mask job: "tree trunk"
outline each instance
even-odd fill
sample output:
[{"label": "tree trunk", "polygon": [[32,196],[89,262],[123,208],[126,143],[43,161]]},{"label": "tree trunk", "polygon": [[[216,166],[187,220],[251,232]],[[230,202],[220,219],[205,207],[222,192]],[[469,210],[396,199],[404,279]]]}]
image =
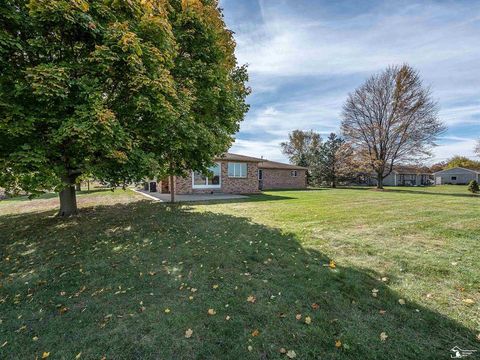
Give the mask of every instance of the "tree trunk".
[{"label": "tree trunk", "polygon": [[87,191],[90,191],[90,182],[91,181],[87,180]]},{"label": "tree trunk", "polygon": [[74,184],[70,184],[62,190],[59,194],[60,202],[60,208],[58,216],[65,217],[75,215],[78,213],[76,198],[76,193]]},{"label": "tree trunk", "polygon": [[375,188],[379,189],[383,189],[383,173],[378,173],[377,176],[377,187]]},{"label": "tree trunk", "polygon": [[171,203],[174,203],[175,201],[175,191],[174,176],[172,175],[170,175],[170,195]]},{"label": "tree trunk", "polygon": [[81,191],[81,183],[77,183],[76,185],[75,183],[75,187],[76,191]]}]

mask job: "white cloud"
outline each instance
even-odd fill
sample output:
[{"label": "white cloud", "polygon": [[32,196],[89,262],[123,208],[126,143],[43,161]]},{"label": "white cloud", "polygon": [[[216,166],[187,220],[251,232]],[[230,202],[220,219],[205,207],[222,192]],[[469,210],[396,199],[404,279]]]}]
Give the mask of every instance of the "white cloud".
[{"label": "white cloud", "polygon": [[471,138],[453,137],[446,137],[442,139],[444,142],[439,144],[439,146],[434,149],[435,157],[435,161],[442,161],[450,158],[455,155],[465,156],[473,159],[475,158],[474,151],[473,151],[476,144],[476,139]]},{"label": "white cloud", "polygon": [[[450,127],[449,136],[459,132],[460,127],[480,122],[480,45],[480,2],[442,2],[424,1],[410,4],[406,1],[386,2],[366,12],[360,12],[352,16],[328,13],[315,2],[306,1],[300,13],[293,5],[297,2],[259,0],[260,14],[254,17],[246,17],[229,24],[236,33],[238,59],[240,63],[248,63],[253,91],[251,110],[241,128],[235,148],[251,155],[263,155],[272,159],[283,160],[278,143],[287,138],[289,132],[295,129],[312,129],[325,133],[337,130],[339,126],[341,107],[348,93],[356,88],[367,77],[391,64],[408,62],[419,70],[426,84],[431,84],[433,96],[438,100],[440,107],[439,118]],[[435,149],[436,158],[440,159],[456,154],[473,155],[473,139],[455,140],[451,138],[443,138],[442,145]],[[325,86],[311,87],[312,91],[296,92],[304,79],[315,80]],[[228,1],[224,6],[228,21]],[[472,126],[473,131],[478,131],[479,127]],[[472,137],[480,137],[473,132]]]}]

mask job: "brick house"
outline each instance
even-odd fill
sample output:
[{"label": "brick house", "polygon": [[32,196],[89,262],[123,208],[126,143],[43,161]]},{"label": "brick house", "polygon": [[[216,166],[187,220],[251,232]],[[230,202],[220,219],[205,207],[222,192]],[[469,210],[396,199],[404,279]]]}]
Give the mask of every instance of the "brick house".
[{"label": "brick house", "polygon": [[306,174],[307,168],[299,166],[277,162],[265,160],[258,164],[259,171],[258,175],[259,183],[259,188],[263,190],[274,189],[305,189],[307,185],[307,179]]},{"label": "brick house", "polygon": [[[185,177],[176,176],[173,178],[175,193],[180,194],[211,193],[217,192],[222,193],[250,194],[259,192],[264,189],[306,188],[306,168],[269,161],[263,159],[230,153],[226,153],[214,159],[215,165],[209,168],[211,174],[207,175],[197,172],[192,171]],[[170,179],[164,179],[158,182],[152,181],[146,183],[145,190],[152,192],[170,193]]]},{"label": "brick house", "polygon": [[[241,155],[229,153],[225,153],[214,160],[216,164],[209,168],[211,174],[207,175],[197,172],[191,172],[185,177],[174,176],[174,188],[176,194],[211,193],[215,192],[244,194],[253,193],[259,193],[258,178],[258,164],[262,159]],[[170,183],[169,179],[164,179],[158,183],[160,193],[170,193]]]}]

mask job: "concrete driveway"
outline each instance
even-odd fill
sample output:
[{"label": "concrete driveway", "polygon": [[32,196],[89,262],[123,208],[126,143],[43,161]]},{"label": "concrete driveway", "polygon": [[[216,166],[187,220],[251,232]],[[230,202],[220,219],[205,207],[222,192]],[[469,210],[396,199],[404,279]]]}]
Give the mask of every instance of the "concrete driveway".
[{"label": "concrete driveway", "polygon": [[[179,195],[175,195],[175,202],[186,202],[207,201],[226,200],[243,199],[247,199],[249,196],[232,194],[216,193],[211,194],[195,194]],[[170,194],[163,194],[155,192],[149,192],[142,190],[135,190],[135,192],[139,193],[153,200],[164,202],[170,202]]]}]

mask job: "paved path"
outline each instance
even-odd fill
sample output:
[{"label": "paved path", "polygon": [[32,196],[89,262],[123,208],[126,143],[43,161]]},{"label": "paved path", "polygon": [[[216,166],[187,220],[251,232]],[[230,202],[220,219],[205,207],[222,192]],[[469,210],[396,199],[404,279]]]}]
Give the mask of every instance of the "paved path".
[{"label": "paved path", "polygon": [[[241,199],[245,199],[249,196],[232,194],[216,193],[212,194],[197,194],[179,195],[175,195],[175,202],[186,202],[205,201],[228,200]],[[133,190],[138,193],[143,195],[153,200],[164,202],[170,202],[170,194],[163,194],[155,192],[149,192],[142,190]]]}]

